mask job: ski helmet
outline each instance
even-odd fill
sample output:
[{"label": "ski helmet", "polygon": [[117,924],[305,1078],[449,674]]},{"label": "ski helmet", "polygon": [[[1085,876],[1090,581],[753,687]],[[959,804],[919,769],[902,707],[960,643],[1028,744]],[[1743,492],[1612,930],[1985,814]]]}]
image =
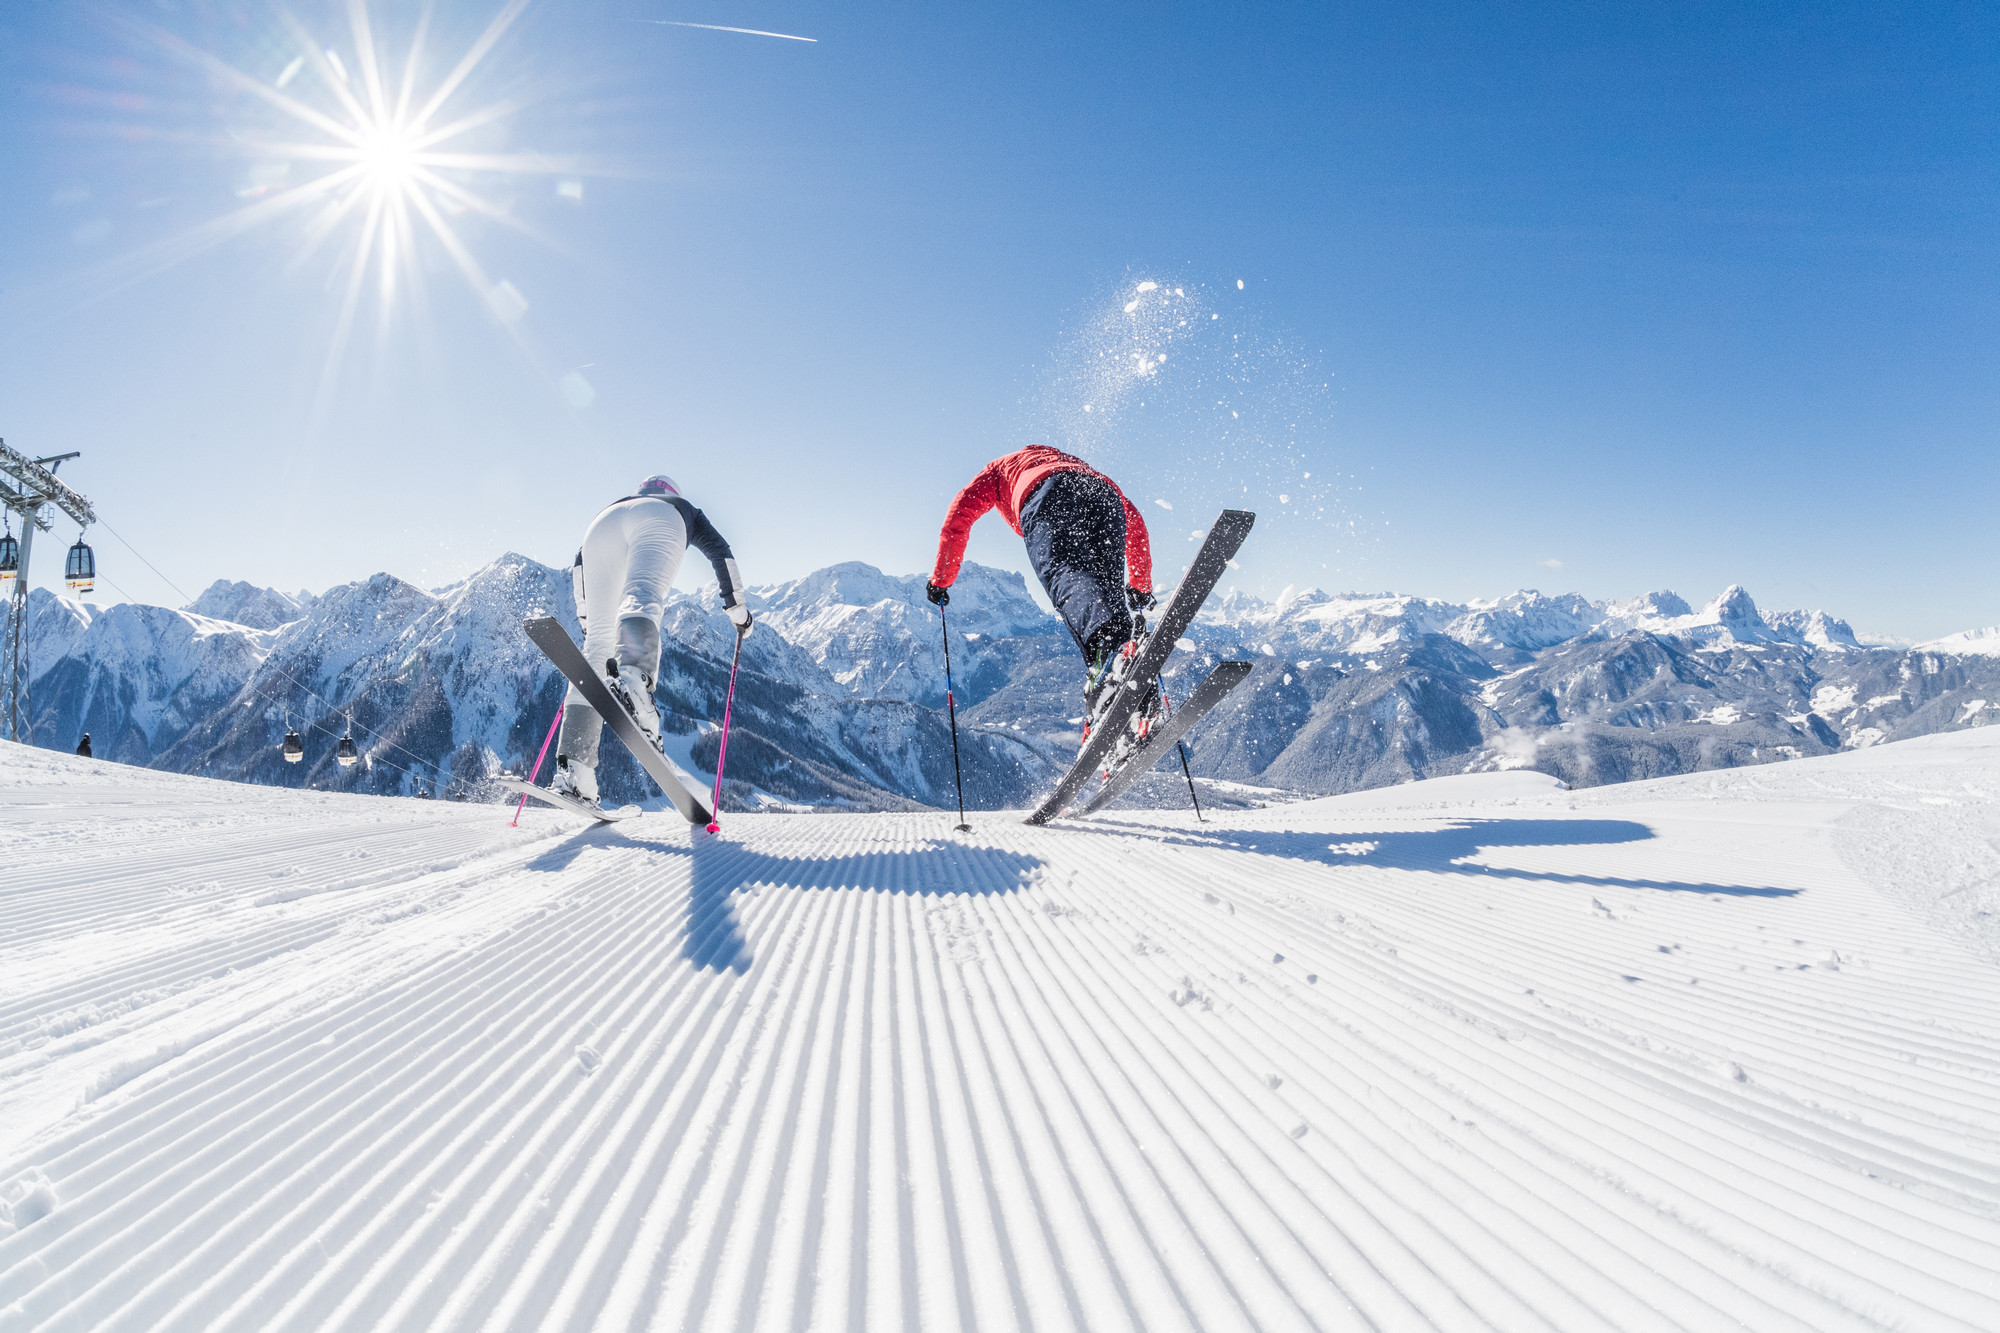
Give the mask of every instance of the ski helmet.
[{"label": "ski helmet", "polygon": [[636,494],[642,497],[677,497],[682,494],[675,482],[664,474],[655,474],[645,479],[637,489]]}]

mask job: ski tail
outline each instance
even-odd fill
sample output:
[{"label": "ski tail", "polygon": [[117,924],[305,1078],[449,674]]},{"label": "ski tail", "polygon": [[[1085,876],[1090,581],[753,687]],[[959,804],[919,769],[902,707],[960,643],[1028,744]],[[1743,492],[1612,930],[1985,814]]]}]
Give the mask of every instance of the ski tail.
[{"label": "ski tail", "polygon": [[647,738],[633,715],[617,702],[605,682],[590,666],[561,623],[550,617],[528,618],[523,627],[528,637],[571,682],[690,823],[705,826],[714,818],[702,794],[697,792],[687,778]]},{"label": "ski tail", "polygon": [[568,797],[549,788],[541,787],[521,778],[502,774],[496,780],[499,785],[508,790],[518,792],[524,802],[530,799],[579,815],[607,823],[614,822],[640,814],[639,807],[631,805],[607,809]]}]

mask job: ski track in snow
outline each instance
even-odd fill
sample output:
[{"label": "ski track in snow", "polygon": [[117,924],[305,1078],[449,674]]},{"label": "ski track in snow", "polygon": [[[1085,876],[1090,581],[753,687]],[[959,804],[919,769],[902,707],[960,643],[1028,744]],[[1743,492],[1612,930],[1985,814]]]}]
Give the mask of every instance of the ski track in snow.
[{"label": "ski track in snow", "polygon": [[960,839],[941,815],[730,816],[712,841],[665,813],[595,828],[553,811],[463,806],[246,788],[3,747],[0,762],[0,1328],[131,1329],[1992,1329],[2000,1326],[2000,978],[1976,937],[1885,866],[1909,843],[1972,866],[2000,831],[2000,746],[1973,731],[1833,758],[1569,794],[1534,773],[1459,778],[1211,819],[1145,811],[1039,830],[987,813]]}]

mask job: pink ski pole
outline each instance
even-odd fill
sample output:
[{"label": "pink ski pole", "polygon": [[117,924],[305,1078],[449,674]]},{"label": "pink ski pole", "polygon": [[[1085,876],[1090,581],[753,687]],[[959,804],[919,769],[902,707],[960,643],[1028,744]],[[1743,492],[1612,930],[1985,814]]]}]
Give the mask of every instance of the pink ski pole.
[{"label": "pink ski pole", "polygon": [[733,696],[744,633],[740,630],[737,636],[725,706],[725,711],[718,751],[718,759],[712,807],[711,822],[705,827],[708,834],[719,833],[720,798],[722,791],[724,765],[733,701]]},{"label": "pink ski pole", "polygon": [[[563,713],[563,708],[560,702],[558,708],[528,781],[533,784],[538,776],[540,766],[547,753],[549,747],[556,735]],[[524,792],[517,806],[516,813],[509,827],[518,827],[518,819],[528,797]]]}]

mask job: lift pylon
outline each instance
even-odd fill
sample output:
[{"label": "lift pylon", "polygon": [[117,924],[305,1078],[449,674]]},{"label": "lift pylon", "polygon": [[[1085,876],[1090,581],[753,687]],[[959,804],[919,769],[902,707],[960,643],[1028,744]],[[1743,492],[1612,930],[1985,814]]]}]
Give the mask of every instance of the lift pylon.
[{"label": "lift pylon", "polygon": [[64,461],[80,455],[76,452],[38,459],[30,458],[0,441],[0,505],[23,518],[16,571],[7,615],[4,654],[0,659],[5,681],[1,685],[8,737],[26,743],[32,725],[29,713],[26,625],[29,565],[35,531],[51,531],[53,521],[42,512],[52,506],[85,528],[96,520],[89,500],[56,478],[55,470]]}]

